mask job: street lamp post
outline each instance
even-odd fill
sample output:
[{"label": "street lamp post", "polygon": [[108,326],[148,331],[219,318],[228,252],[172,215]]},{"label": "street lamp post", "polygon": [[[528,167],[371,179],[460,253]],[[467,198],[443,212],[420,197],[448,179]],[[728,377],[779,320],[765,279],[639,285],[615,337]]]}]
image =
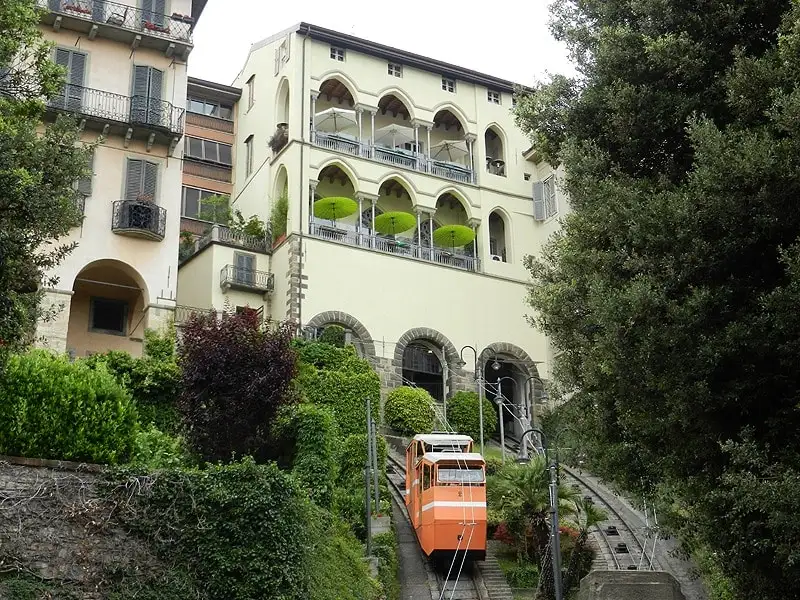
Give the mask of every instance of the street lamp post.
[{"label": "street lamp post", "polygon": [[[558,463],[557,458],[551,461],[548,467],[550,476],[549,487],[549,494],[551,521],[551,536],[550,534],[555,600],[563,600],[563,588],[561,568],[561,557],[559,523],[558,504]],[[522,441],[531,433],[539,433],[546,456],[548,455],[548,444],[544,433],[540,428],[532,427],[522,434]],[[517,462],[524,463],[529,461],[526,444],[521,443]]]},{"label": "street lamp post", "polygon": [[[469,349],[473,351],[474,357],[474,375],[478,391],[479,422],[480,434],[480,444],[481,454],[484,455],[483,397],[484,398],[483,392],[482,371],[479,367],[479,359],[477,351],[475,347],[466,344],[460,351],[460,357],[463,364],[466,364],[463,357],[464,350]],[[496,353],[493,350],[486,348],[493,353],[494,359],[492,366],[493,370],[499,370],[500,366],[498,362]]]}]

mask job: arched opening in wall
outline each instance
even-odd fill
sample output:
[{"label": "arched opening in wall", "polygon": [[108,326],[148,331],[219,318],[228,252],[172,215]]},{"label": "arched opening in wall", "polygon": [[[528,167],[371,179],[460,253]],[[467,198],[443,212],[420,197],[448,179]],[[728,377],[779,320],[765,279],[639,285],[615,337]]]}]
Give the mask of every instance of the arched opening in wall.
[{"label": "arched opening in wall", "polygon": [[79,272],[73,283],[67,339],[67,350],[71,356],[80,357],[112,350],[126,351],[136,356],[141,355],[147,314],[148,294],[143,278],[131,266],[117,260],[103,259],[88,264]]},{"label": "arched opening in wall", "polygon": [[527,377],[526,371],[511,357],[499,355],[490,357],[484,364],[484,377],[486,398],[491,401],[498,417],[498,434],[500,430],[501,406],[502,410],[503,427],[505,434],[514,436],[518,438],[523,432],[522,420],[525,414],[525,404],[527,400],[524,387]]},{"label": "arched opening in wall", "polygon": [[501,134],[495,127],[492,126],[486,129],[484,136],[486,161],[486,170],[491,174],[506,177],[506,166],[505,151]]},{"label": "arched opening in wall", "polygon": [[491,260],[501,262],[508,262],[509,258],[509,247],[505,219],[496,211],[492,211],[489,217],[489,250]]},{"label": "arched opening in wall", "polygon": [[416,340],[407,345],[403,354],[402,376],[404,385],[410,385],[424,389],[438,402],[443,402],[444,398],[445,380],[446,374],[443,368],[443,349],[428,341]]},{"label": "arched opening in wall", "polygon": [[[470,268],[475,258],[475,239],[466,243],[462,243],[453,237],[450,242],[439,241],[439,243],[434,242],[432,251],[429,250],[431,260],[442,263],[463,268]],[[433,220],[436,225],[433,231],[443,226],[455,225],[463,227],[470,228],[467,211],[461,200],[454,193],[446,192],[437,197],[436,208]]]},{"label": "arched opening in wall", "polygon": [[288,173],[285,166],[281,165],[276,176],[272,196],[270,200],[270,210],[269,219],[273,237],[273,244],[279,244],[287,233],[288,229],[289,200],[288,189]]},{"label": "arched opening in wall", "polygon": [[359,155],[360,137],[359,117],[354,109],[355,99],[352,91],[342,80],[336,77],[331,77],[322,83],[318,97],[314,103],[314,113],[312,117],[312,128],[315,142],[320,145],[351,154]]},{"label": "arched opening in wall", "polygon": [[[341,166],[334,164],[330,164],[322,169],[317,177],[319,182],[316,188],[314,201],[331,197],[342,197],[352,199],[355,203],[355,183]],[[336,215],[335,210],[330,219],[317,216],[312,217],[316,234],[338,240],[349,231],[355,231],[358,216],[356,211]],[[316,213],[312,205],[312,214]]]},{"label": "arched opening in wall", "polygon": [[353,345],[360,357],[370,360],[375,359],[375,350],[374,343],[369,333],[361,322],[350,314],[339,311],[327,311],[317,315],[310,320],[306,329],[310,337],[318,339],[324,335],[325,330],[333,325],[343,328],[345,332],[345,344]]},{"label": "arched opening in wall", "polygon": [[[430,157],[433,162],[431,166],[432,170],[435,174],[444,175],[452,179],[468,181],[472,178],[466,175],[472,169],[470,149],[465,138],[465,125],[451,110],[442,109],[435,114],[433,122],[434,126],[431,132],[431,138]],[[458,177],[460,169],[462,177]]]},{"label": "arched opening in wall", "polygon": [[276,129],[272,137],[269,142],[271,149],[276,153],[280,151],[288,142],[289,136],[290,108],[290,90],[288,80],[284,79],[281,83],[278,91],[276,105],[276,114],[277,118]]},{"label": "arched opening in wall", "polygon": [[[414,231],[416,221],[411,193],[407,185],[397,177],[391,177],[383,182],[380,186],[375,211],[376,218],[379,214],[390,213],[403,213],[407,216],[394,219],[386,226],[373,225],[370,218],[369,227],[376,237],[374,241],[381,250],[401,254],[413,255]],[[410,224],[410,228],[405,226]]]},{"label": "arched opening in wall", "polygon": [[[379,100],[377,113],[375,119],[375,130],[372,137],[375,145],[379,147],[376,152],[375,158],[387,163],[413,167],[414,155],[417,150],[415,129],[411,125],[411,113],[407,105],[397,95],[389,93],[385,95]],[[387,152],[383,149],[391,150],[393,152]]]}]

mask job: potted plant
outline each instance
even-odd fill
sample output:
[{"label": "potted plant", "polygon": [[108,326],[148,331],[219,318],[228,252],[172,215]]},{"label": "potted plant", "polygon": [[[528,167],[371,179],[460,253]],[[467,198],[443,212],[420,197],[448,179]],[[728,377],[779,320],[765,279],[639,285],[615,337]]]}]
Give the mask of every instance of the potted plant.
[{"label": "potted plant", "polygon": [[285,123],[280,123],[275,132],[268,142],[268,144],[274,153],[279,152],[288,142],[288,125]]},{"label": "potted plant", "polygon": [[70,11],[85,14],[91,14],[91,9],[85,6],[83,6],[77,3],[68,3],[64,5],[64,9]]}]

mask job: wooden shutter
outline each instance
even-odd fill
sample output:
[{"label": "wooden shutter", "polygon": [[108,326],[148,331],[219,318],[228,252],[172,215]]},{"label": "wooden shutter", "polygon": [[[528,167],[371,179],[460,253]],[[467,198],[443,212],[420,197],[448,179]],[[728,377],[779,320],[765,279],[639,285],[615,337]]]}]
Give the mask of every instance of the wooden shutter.
[{"label": "wooden shutter", "polygon": [[125,192],[125,201],[135,201],[142,192],[142,183],[144,168],[144,161],[135,159],[128,159],[127,164]]},{"label": "wooden shutter", "polygon": [[82,110],[86,62],[87,57],[86,54],[74,51],[68,51],[70,60],[67,76],[67,109],[78,112]]},{"label": "wooden shutter", "polygon": [[87,176],[78,180],[77,187],[78,192],[84,196],[87,197],[91,196],[92,192],[93,171],[94,159],[94,152],[92,152],[89,158],[89,163],[88,168],[89,172]]},{"label": "wooden shutter", "polygon": [[533,183],[533,187],[534,218],[538,221],[542,221],[546,219],[545,212],[545,187],[544,182],[538,181]]},{"label": "wooden shutter", "polygon": [[143,191],[144,194],[154,201],[156,200],[157,187],[158,167],[157,163],[144,162]]},{"label": "wooden shutter", "polygon": [[135,65],[133,74],[131,108],[132,115],[131,115],[133,123],[145,123],[147,115],[147,102],[149,86],[149,67],[145,66]]},{"label": "wooden shutter", "polygon": [[159,125],[163,124],[164,108],[162,104],[162,95],[163,75],[162,71],[151,67],[149,70],[149,87],[148,91],[149,101],[148,124]]}]

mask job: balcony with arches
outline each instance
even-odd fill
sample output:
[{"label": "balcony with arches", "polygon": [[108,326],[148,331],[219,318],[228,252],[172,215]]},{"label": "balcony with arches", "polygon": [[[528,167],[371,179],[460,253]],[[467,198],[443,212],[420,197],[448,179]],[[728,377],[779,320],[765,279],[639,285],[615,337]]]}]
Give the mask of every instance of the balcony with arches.
[{"label": "balcony with arches", "polygon": [[[317,184],[311,187],[313,200],[310,207],[309,233],[314,237],[363,249],[470,271],[479,271],[480,263],[475,250],[476,225],[474,220],[469,218],[464,200],[457,197],[454,192],[444,192],[438,199],[435,211],[418,207],[413,192],[407,182],[394,175],[382,182],[377,196],[357,192],[354,178],[339,165],[331,164],[321,170]],[[450,231],[457,232],[458,236],[448,236]],[[465,235],[470,241],[464,243]]]},{"label": "balcony with arches", "polygon": [[338,77],[330,77],[321,84],[318,92],[311,96],[311,139],[313,144],[319,147],[462,183],[475,184],[474,155],[474,136],[467,133],[464,117],[458,115],[455,108],[444,108],[436,112],[432,122],[426,123],[414,117],[411,101],[399,89],[384,93],[379,100],[377,110],[363,109],[357,105],[353,86]]}]

